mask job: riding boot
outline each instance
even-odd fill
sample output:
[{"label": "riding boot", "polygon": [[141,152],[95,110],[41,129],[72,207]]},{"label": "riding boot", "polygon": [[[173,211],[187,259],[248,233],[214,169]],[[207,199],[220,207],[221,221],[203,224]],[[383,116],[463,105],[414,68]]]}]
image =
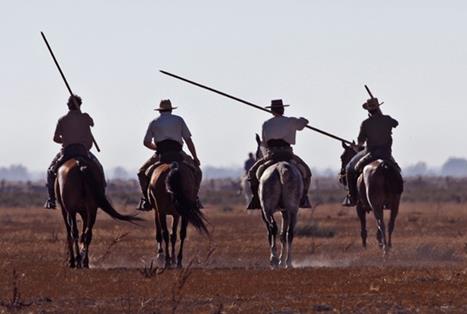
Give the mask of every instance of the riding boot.
[{"label": "riding boot", "polygon": [[357,186],[357,179],[359,178],[352,174],[348,173],[347,176],[347,181],[349,193],[348,194],[342,203],[343,206],[348,207],[352,207],[357,205],[357,193],[358,195]]},{"label": "riding boot", "polygon": [[55,187],[54,185],[56,176],[54,172],[48,169],[47,174],[47,181],[48,199],[44,205],[44,208],[49,209],[56,209],[56,204]]},{"label": "riding boot", "polygon": [[252,192],[252,198],[247,208],[247,209],[251,210],[256,209],[261,209],[261,206],[258,193],[259,187],[259,183],[257,179],[255,178],[249,178],[251,190]]},{"label": "riding boot", "polygon": [[138,173],[138,177],[142,192],[143,196],[140,201],[138,206],[136,209],[140,211],[149,211],[152,209],[149,201],[147,192],[149,185],[149,178],[143,173]]}]

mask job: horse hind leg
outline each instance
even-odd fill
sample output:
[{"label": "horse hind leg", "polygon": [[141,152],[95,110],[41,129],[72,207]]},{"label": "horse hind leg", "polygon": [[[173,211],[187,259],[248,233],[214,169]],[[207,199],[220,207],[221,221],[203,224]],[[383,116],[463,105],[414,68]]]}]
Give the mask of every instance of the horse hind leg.
[{"label": "horse hind leg", "polygon": [[74,252],[73,242],[72,233],[72,227],[70,224],[70,220],[67,213],[62,209],[62,214],[63,216],[66,229],[67,239],[68,255],[68,259],[69,267],[71,268],[75,268],[76,266],[76,262]]},{"label": "horse hind leg", "polygon": [[180,238],[180,243],[179,250],[177,258],[177,268],[181,268],[182,266],[183,251],[184,243],[187,233],[187,229],[188,221],[186,218],[182,217],[181,219]]},{"label": "horse hind leg", "polygon": [[394,230],[395,226],[395,221],[398,214],[399,208],[399,201],[392,203],[391,209],[390,220],[388,224],[388,247],[391,248],[392,246],[392,234]]},{"label": "horse hind leg", "polygon": [[92,230],[95,223],[97,207],[91,210],[91,211],[84,215],[82,215],[83,219],[83,232],[81,240],[82,244],[82,248],[80,256],[81,256],[81,266],[84,268],[89,268],[89,247],[92,240]]},{"label": "horse hind leg", "polygon": [[297,214],[296,210],[292,209],[287,209],[283,214],[283,221],[282,232],[281,237],[283,250],[281,253],[281,265],[286,268],[292,267],[292,244],[294,236],[294,230],[296,223],[297,218]]},{"label": "horse hind leg", "polygon": [[367,238],[366,219],[366,210],[361,205],[357,205],[356,209],[358,217],[359,217],[361,226],[360,235],[361,235],[362,245],[365,249],[367,245]]},{"label": "horse hind leg", "polygon": [[169,233],[167,225],[166,216],[167,215],[161,215],[160,220],[162,232],[162,236],[164,243],[165,264],[165,267],[170,267],[170,263],[171,261],[170,257],[169,244]]},{"label": "horse hind leg", "polygon": [[270,247],[271,252],[270,259],[270,264],[273,268],[274,267],[278,266],[279,262],[279,258],[277,256],[276,244],[276,240],[278,228],[273,216],[271,215],[267,215],[263,209],[262,211],[262,216],[267,228],[268,232],[268,239]]},{"label": "horse hind leg", "polygon": [[378,229],[377,232],[377,237],[380,248],[382,249],[384,254],[386,254],[388,249],[386,239],[386,235],[384,219],[384,214],[382,206],[381,206],[377,208],[373,208],[374,215],[376,219]]},{"label": "horse hind leg", "polygon": [[172,231],[170,235],[171,249],[171,264],[174,265],[176,264],[176,257],[175,250],[177,238],[177,233],[178,225],[180,217],[178,215],[174,215],[176,216],[173,216],[172,227]]},{"label": "horse hind leg", "polygon": [[162,245],[162,230],[161,221],[160,223],[161,218],[159,213],[156,209],[155,214],[155,219],[156,239],[156,258],[159,262],[163,262],[164,256]]},{"label": "horse hind leg", "polygon": [[67,224],[69,225],[68,236],[67,234],[69,244],[70,256],[70,267],[74,268],[75,266],[79,268],[81,267],[80,256],[80,250],[78,241],[79,239],[79,235],[76,220],[76,215],[75,213],[73,214],[67,214]]}]

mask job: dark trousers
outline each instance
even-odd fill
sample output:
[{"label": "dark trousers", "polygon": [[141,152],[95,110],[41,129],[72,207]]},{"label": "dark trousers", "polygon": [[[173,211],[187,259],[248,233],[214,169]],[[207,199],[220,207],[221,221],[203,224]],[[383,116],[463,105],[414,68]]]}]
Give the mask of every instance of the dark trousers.
[{"label": "dark trousers", "polygon": [[347,183],[350,196],[354,199],[356,199],[357,195],[357,185],[358,173],[356,169],[355,168],[356,164],[360,161],[361,158],[367,154],[367,151],[364,149],[356,154],[349,162],[346,167],[346,171]]}]

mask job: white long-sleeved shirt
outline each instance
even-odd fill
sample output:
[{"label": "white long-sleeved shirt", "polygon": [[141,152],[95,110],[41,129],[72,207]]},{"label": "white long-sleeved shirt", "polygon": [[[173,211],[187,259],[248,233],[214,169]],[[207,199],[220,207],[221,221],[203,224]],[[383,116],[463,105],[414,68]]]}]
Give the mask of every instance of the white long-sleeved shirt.
[{"label": "white long-sleeved shirt", "polygon": [[160,116],[150,122],[143,141],[148,142],[154,140],[155,143],[168,139],[176,141],[183,145],[183,140],[191,139],[191,134],[185,122],[182,117],[172,114],[168,112],[161,112]]},{"label": "white long-sleeved shirt", "polygon": [[303,130],[306,125],[308,124],[308,120],[304,118],[300,118],[279,116],[276,116],[264,122],[262,128],[262,139],[265,144],[268,140],[275,139],[281,139],[292,145],[296,143],[296,130]]}]

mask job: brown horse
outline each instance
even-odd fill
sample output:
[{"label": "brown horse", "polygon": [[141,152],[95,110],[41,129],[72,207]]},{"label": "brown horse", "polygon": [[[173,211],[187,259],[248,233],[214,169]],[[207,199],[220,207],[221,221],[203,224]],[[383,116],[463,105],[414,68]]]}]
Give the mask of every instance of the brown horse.
[{"label": "brown horse", "polygon": [[[189,222],[199,231],[209,236],[209,233],[205,224],[206,220],[199,208],[197,202],[197,192],[195,188],[195,178],[190,167],[182,162],[173,162],[160,165],[152,172],[148,193],[151,205],[155,210],[155,219],[157,250],[157,257],[161,260],[165,259],[165,267],[176,264],[177,267],[182,267],[183,247],[187,232],[187,226]],[[180,239],[179,251],[177,257],[175,257],[175,249],[177,238],[177,231],[180,218],[181,218]],[[167,223],[167,216],[169,215],[173,217],[170,237],[171,249],[169,252],[169,233]],[[161,241],[164,241],[164,249]]]},{"label": "brown horse", "polygon": [[[371,162],[363,168],[363,172],[359,177],[357,182],[358,194],[358,200],[356,208],[361,225],[361,237],[363,247],[366,247],[367,230],[366,229],[366,213],[372,211],[375,217],[377,223],[378,229],[376,234],[379,245],[382,249],[385,255],[392,245],[392,234],[394,230],[396,218],[398,214],[401,195],[403,188],[403,180],[398,171],[389,163],[381,159],[378,159]],[[345,178],[345,168],[348,163],[356,153],[351,146],[343,144],[345,150],[341,157],[342,164],[341,177],[341,183],[347,185]],[[390,218],[388,226],[388,236],[387,241],[384,219],[384,209],[390,210]]]},{"label": "brown horse", "polygon": [[[92,238],[92,229],[96,219],[97,208],[99,207],[113,218],[131,222],[143,220],[130,215],[122,215],[115,210],[106,197],[104,189],[104,183],[98,174],[99,171],[96,165],[90,161],[79,158],[72,158],[60,166],[55,184],[56,195],[62,211],[67,233],[67,239],[69,254],[69,267],[89,268],[89,257],[88,259],[89,248]],[[78,228],[76,218],[77,213],[81,216],[83,224],[81,237],[79,239]]]}]

